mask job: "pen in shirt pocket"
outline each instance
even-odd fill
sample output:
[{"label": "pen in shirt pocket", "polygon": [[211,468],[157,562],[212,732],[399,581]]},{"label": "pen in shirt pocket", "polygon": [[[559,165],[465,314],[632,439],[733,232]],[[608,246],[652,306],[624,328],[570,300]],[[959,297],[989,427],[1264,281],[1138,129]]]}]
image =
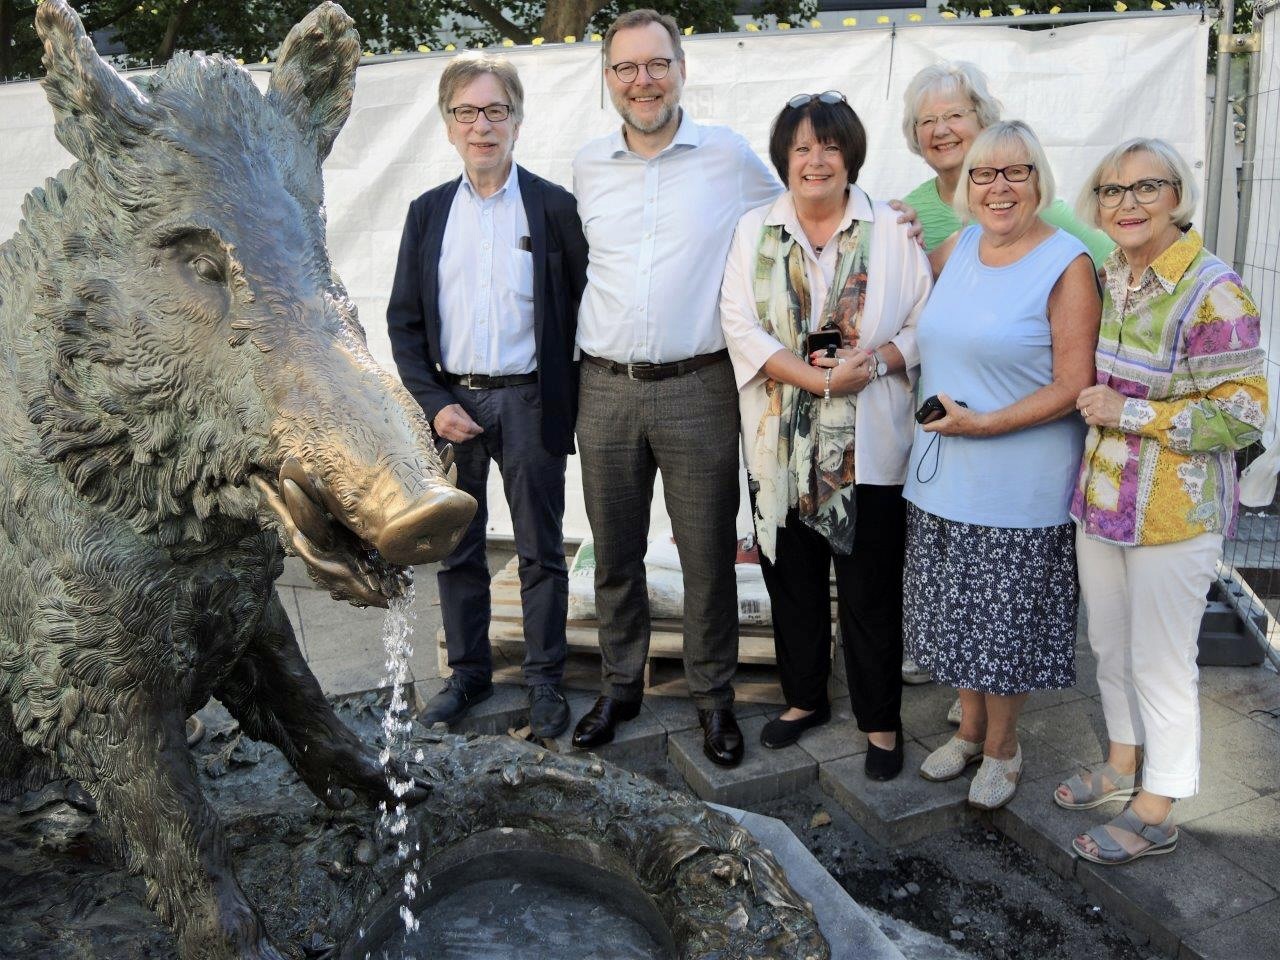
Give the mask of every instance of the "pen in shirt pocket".
[{"label": "pen in shirt pocket", "polygon": [[531,253],[532,251],[531,236],[522,236],[519,238],[518,245],[519,249]]}]

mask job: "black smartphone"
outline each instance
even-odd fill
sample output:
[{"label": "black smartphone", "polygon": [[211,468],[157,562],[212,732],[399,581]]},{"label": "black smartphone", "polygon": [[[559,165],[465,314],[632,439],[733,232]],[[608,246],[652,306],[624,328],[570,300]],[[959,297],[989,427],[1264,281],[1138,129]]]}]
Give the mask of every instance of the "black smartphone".
[{"label": "black smartphone", "polygon": [[[923,402],[915,414],[916,421],[921,425],[933,422],[945,416],[946,412],[941,402],[936,395],[932,395]],[[959,406],[967,408],[967,404],[962,401],[953,401]]]},{"label": "black smartphone", "polygon": [[835,356],[835,351],[843,345],[842,334],[837,330],[820,330],[806,334],[806,342],[805,355],[806,361],[816,351],[824,351],[827,357]]}]

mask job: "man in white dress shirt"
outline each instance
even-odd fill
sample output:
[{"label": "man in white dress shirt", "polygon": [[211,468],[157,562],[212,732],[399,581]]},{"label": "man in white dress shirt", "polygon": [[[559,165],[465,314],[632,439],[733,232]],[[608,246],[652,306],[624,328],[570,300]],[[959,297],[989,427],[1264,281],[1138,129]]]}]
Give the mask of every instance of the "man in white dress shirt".
[{"label": "man in white dress shirt", "polygon": [[744,744],[731,707],[739,642],[734,561],[739,490],[737,390],[719,319],[718,300],[727,252],[739,217],[782,191],[778,181],[740,136],[727,128],[698,125],[678,106],[686,72],[678,27],[671,18],[647,9],[620,15],[604,37],[605,81],[623,122],[620,131],[586,145],[574,160],[574,190],[590,253],[576,340],[582,353],[578,431],[585,501],[595,545],[597,606],[602,657],[602,695],[575,727],[574,745],[590,749],[612,740],[616,724],[639,713],[650,629],[644,561],[655,472],[660,471],[684,577],[684,655],[687,680],[704,732],[704,751],[713,762],[730,767],[740,761]]},{"label": "man in white dress shirt", "polygon": [[572,452],[577,373],[573,357],[576,314],[585,279],[586,250],[572,195],[512,162],[522,116],[523,91],[514,67],[502,57],[466,53],[448,64],[440,80],[439,103],[449,139],[462,158],[465,173],[419,196],[409,208],[388,310],[389,332],[399,375],[422,407],[438,437],[456,446],[457,485],[478,500],[477,514],[455,550],[442,564],[438,579],[451,676],[422,712],[423,722],[455,722],[492,691],[490,575],[486,557],[486,488],[490,460],[498,464],[512,517],[519,568],[526,654],[523,668],[534,734],[554,738],[567,728],[570,714],[560,687],[566,653],[567,574],[562,538],[566,455]]}]

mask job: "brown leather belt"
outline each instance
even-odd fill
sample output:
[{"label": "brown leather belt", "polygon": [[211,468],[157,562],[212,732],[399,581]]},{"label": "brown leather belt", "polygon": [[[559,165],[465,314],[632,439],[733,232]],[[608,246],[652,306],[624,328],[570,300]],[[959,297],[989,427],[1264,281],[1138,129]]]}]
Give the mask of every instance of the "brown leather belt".
[{"label": "brown leather belt", "polygon": [[726,348],[717,352],[695,356],[685,360],[663,363],[622,363],[582,353],[583,361],[606,370],[613,374],[625,374],[629,379],[639,381],[658,381],[681,376],[696,370],[727,359],[729,354]]},{"label": "brown leather belt", "polygon": [[472,390],[481,389],[494,389],[515,386],[537,382],[537,374],[533,373],[501,376],[493,376],[478,374],[457,374],[445,373],[444,377],[447,382]]}]

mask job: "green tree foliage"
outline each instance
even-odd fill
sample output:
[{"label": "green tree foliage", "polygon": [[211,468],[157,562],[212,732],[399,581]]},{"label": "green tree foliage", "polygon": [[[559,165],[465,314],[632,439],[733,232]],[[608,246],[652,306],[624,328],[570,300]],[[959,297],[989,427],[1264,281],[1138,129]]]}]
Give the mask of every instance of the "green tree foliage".
[{"label": "green tree foliage", "polygon": [[[252,64],[272,57],[284,35],[320,0],[71,0],[102,51],[116,51],[121,67],[164,63],[175,50],[217,51]],[[639,0],[357,0],[339,0],[355,21],[366,50],[376,54],[416,50],[421,44],[438,49],[449,39],[463,46],[488,46],[504,39],[526,44],[539,35],[549,42],[603,32],[614,17],[625,10],[649,4]],[[0,76],[9,79],[41,76],[40,46],[32,25],[37,0],[0,0]],[[657,0],[651,5],[699,32],[734,29],[734,0]],[[763,0],[756,16],[804,21],[813,15],[817,0]]]}]

